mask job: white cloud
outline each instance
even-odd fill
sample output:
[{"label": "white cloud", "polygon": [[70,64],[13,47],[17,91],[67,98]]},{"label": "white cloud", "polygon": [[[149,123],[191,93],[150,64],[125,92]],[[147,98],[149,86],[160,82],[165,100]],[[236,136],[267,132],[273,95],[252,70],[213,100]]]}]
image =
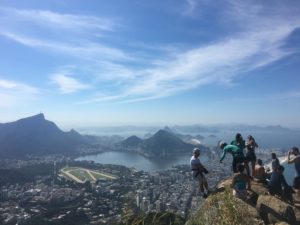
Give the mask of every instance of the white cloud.
[{"label": "white cloud", "polygon": [[33,38],[28,37],[20,35],[15,33],[7,32],[0,31],[0,35],[4,36],[17,42],[24,45],[36,48],[45,49],[71,57],[91,61],[95,61],[107,59],[112,60],[121,60],[130,59],[131,57],[127,55],[121,50],[114,48],[104,46],[100,44],[94,43],[87,41],[82,42],[84,43],[80,43],[74,44],[70,43],[58,42]]},{"label": "white cloud", "polygon": [[2,15],[2,20],[8,20],[13,18],[17,18],[16,22],[25,23],[37,24],[42,26],[47,27],[66,30],[67,29],[79,32],[82,30],[89,30],[108,31],[112,31],[116,28],[116,23],[114,19],[108,18],[102,18],[94,16],[86,15],[64,14],[51,11],[43,10],[27,10],[21,9],[7,8],[1,7],[0,11]]},{"label": "white cloud", "polygon": [[[300,16],[292,13],[275,9],[271,6],[246,1],[228,0],[224,15],[230,22],[234,22],[232,34],[220,39],[216,42],[202,44],[189,49],[179,44],[174,45],[176,50],[163,52],[155,47],[151,49],[151,55],[147,55],[148,51],[144,47],[140,48],[141,53],[148,56],[148,61],[140,64],[139,52],[131,52],[113,44],[109,46],[100,40],[89,37],[90,32],[83,32],[89,29],[97,30],[101,33],[114,31],[114,21],[103,22],[101,18],[90,16],[63,14],[47,11],[38,11],[33,15],[33,10],[20,10],[6,9],[6,18],[15,21],[5,25],[2,20],[0,35],[30,47],[51,51],[62,54],[79,61],[73,63],[79,66],[75,69],[89,75],[88,80],[94,81],[93,85],[81,82],[67,73],[57,73],[50,78],[59,88],[62,93],[72,93],[87,90],[104,93],[100,97],[94,93],[94,97],[80,103],[110,102],[125,103],[143,101],[171,96],[181,92],[191,90],[207,84],[216,84],[229,85],[235,82],[236,78],[254,70],[270,64],[294,53],[284,48],[287,39],[294,31],[300,27]],[[24,24],[29,25],[43,24],[56,32],[61,31],[60,22],[66,30],[65,35],[73,37],[67,41],[55,35],[36,36],[29,31],[15,28]],[[205,0],[186,0],[188,8],[187,13],[196,13],[199,4],[213,4]],[[107,87],[113,87],[113,91],[106,91],[102,85],[104,82]],[[76,35],[72,35],[80,27],[83,33]],[[12,16],[19,15],[21,19],[16,21]]]},{"label": "white cloud", "polygon": [[0,99],[1,99],[0,103],[0,107],[11,107],[19,105],[24,103],[25,102],[29,103],[31,101],[36,98],[39,93],[40,93],[39,89],[33,86],[19,82],[13,81],[12,80],[0,79]]},{"label": "white cloud", "polygon": [[196,8],[197,4],[198,1],[196,0],[186,0],[186,3],[187,7],[183,14],[188,15],[192,15],[194,12]]},{"label": "white cloud", "polygon": [[19,92],[29,94],[37,94],[39,92],[38,88],[22,83],[10,80],[2,79],[0,79],[0,90],[3,91],[8,91]]},{"label": "white cloud", "polygon": [[[112,99],[120,99],[119,103],[142,101],[170,96],[180,92],[193,89],[202,85],[214,83],[227,85],[232,83],[237,76],[241,76],[245,73],[270,64],[284,57],[293,53],[293,52],[283,49],[282,46],[285,40],[300,24],[294,24],[284,23],[273,28],[264,26],[259,32],[246,32],[233,38],[209,45],[197,48],[178,54],[173,55],[161,65],[154,68],[133,71],[132,73],[136,75],[136,79],[130,80],[131,84],[120,94]],[[89,102],[97,102],[96,98]],[[113,100],[107,97],[108,102]]]},{"label": "white cloud", "polygon": [[82,83],[74,78],[64,74],[59,73],[57,74],[52,75],[51,79],[53,83],[54,83],[59,86],[60,91],[64,94],[68,94],[78,92],[78,91],[90,89],[92,87],[88,84]]}]

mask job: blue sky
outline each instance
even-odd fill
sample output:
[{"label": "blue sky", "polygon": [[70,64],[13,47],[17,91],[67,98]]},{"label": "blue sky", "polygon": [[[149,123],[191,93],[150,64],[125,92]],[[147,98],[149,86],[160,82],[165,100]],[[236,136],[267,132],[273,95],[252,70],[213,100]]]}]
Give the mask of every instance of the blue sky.
[{"label": "blue sky", "polygon": [[198,0],[156,0],[148,1],[136,0],[128,1],[120,0],[98,1],[74,0],[70,1],[58,0],[30,1],[2,0],[0,4],[0,122],[6,122],[43,112],[49,120],[53,120],[63,127],[122,125],[159,125],[241,123],[261,125],[266,124],[279,124],[290,127],[300,127],[300,75],[300,4],[299,0],[273,1],[224,0],[220,1]]}]

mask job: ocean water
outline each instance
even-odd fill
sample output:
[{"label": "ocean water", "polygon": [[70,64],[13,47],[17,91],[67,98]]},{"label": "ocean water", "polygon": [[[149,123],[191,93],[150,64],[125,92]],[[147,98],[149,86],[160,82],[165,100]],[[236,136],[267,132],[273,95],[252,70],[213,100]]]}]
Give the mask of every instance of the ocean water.
[{"label": "ocean water", "polygon": [[[300,147],[300,132],[298,131],[292,131],[288,130],[290,131],[281,131],[283,132],[276,131],[272,132],[268,131],[262,131],[258,132],[258,131],[253,132],[249,131],[245,132],[241,132],[242,135],[246,140],[248,135],[252,135],[255,139],[261,149],[282,149],[288,151],[291,147],[296,146]],[[205,138],[202,142],[203,144],[211,146],[216,146],[218,142],[218,141],[222,140],[227,142],[228,143],[229,143],[235,138],[236,132],[232,131],[228,131],[226,132],[222,132],[214,134],[213,135],[216,137],[210,137],[208,136],[212,134],[211,133],[202,134]]]},{"label": "ocean water", "polygon": [[[145,157],[141,155],[135,153],[121,152],[105,152],[100,154],[81,157],[77,158],[77,160],[92,160],[99,163],[108,164],[112,164],[123,165],[129,167],[133,167],[139,170],[150,171],[164,170],[169,169],[176,165],[188,165],[191,155],[190,153],[178,155],[174,155],[167,158],[151,159]],[[292,146],[296,146],[300,147],[300,132],[298,131],[269,132],[263,131],[257,132],[241,132],[245,140],[250,133],[255,139],[259,146],[259,150],[269,152],[271,153],[273,149],[280,149],[285,155]],[[230,132],[208,133],[203,133],[191,134],[193,135],[197,135],[199,134],[205,137],[201,142],[202,144],[207,145],[213,147],[217,147],[218,141],[223,140],[229,143],[234,139],[236,132],[232,131]],[[291,184],[293,180],[294,176],[294,165],[285,165],[285,175],[288,183]],[[201,158],[205,163],[207,160],[207,156]]]}]

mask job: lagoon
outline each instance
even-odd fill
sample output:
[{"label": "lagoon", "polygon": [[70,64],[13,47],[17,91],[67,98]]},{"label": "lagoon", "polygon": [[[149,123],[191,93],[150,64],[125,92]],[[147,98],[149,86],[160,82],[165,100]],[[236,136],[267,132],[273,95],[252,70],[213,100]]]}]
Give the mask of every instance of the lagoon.
[{"label": "lagoon", "polygon": [[[157,171],[170,169],[174,166],[179,165],[189,165],[192,154],[178,154],[163,158],[147,158],[139,154],[130,152],[125,152],[107,151],[109,152],[104,152],[96,155],[92,155],[84,156],[75,159],[79,161],[86,160],[91,160],[97,163],[106,164],[110,164],[121,165],[139,170],[142,170],[150,172],[153,171]],[[208,157],[205,155],[201,155],[201,161],[205,162],[208,161]]]}]

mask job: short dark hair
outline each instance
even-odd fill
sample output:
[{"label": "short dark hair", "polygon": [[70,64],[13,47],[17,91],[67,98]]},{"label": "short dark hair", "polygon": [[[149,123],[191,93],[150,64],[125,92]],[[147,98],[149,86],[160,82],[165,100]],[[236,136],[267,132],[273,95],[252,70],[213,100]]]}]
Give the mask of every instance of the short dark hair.
[{"label": "short dark hair", "polygon": [[243,136],[239,133],[236,134],[236,139],[241,139],[242,137]]},{"label": "short dark hair", "polygon": [[261,159],[257,159],[257,163],[258,165],[262,165],[262,160]]},{"label": "short dark hair", "polygon": [[292,150],[297,152],[298,153],[299,153],[299,149],[298,148],[294,146],[293,148],[292,146]]},{"label": "short dark hair", "polygon": [[238,166],[238,170],[241,174],[243,172],[245,167],[244,166],[243,164],[239,164]]},{"label": "short dark hair", "polygon": [[276,153],[272,153],[271,156],[273,157],[277,157]]}]

